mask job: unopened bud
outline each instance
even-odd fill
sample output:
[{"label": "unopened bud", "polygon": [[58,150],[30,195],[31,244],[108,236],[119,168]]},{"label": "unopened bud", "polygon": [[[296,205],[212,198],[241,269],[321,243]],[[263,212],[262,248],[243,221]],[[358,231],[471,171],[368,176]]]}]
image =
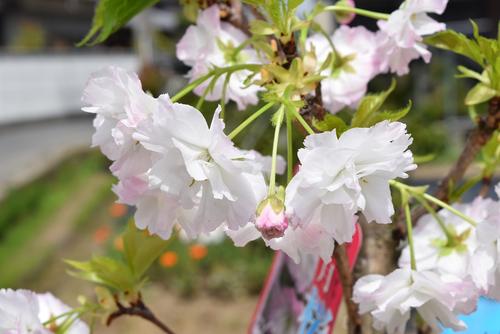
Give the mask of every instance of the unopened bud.
[{"label": "unopened bud", "polygon": [[[352,22],[355,17],[355,13],[346,11],[339,10],[335,12],[335,14],[337,21],[341,24],[348,24]],[[335,4],[339,6],[355,8],[355,4],[354,0],[341,0]]]},{"label": "unopened bud", "polygon": [[271,197],[264,200],[259,206],[257,214],[258,214],[255,225],[265,239],[270,240],[270,239],[282,237],[288,227],[288,219],[284,211],[284,206],[283,201],[275,197]]}]

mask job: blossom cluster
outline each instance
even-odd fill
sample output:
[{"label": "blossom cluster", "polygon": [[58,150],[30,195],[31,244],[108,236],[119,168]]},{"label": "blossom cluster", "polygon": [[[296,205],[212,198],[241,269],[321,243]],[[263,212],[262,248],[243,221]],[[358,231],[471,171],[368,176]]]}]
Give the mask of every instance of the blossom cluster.
[{"label": "blossom cluster", "polygon": [[[427,13],[443,14],[448,0],[435,0],[429,1],[407,0],[385,20],[378,20],[379,31],[372,32],[361,26],[352,27],[342,24],[330,37],[320,33],[312,34],[306,41],[306,50],[313,53],[316,61],[315,71],[325,77],[321,81],[321,92],[324,106],[333,114],[345,107],[355,107],[366,93],[369,81],[379,74],[389,72],[401,75],[409,73],[409,62],[420,57],[426,62],[430,62],[431,54],[423,43],[423,37],[445,29],[445,25],[430,18]],[[199,13],[196,25],[190,26],[177,46],[177,58],[192,68],[187,75],[192,81],[204,75],[215,67],[224,67],[240,64],[259,64],[271,61],[258,53],[249,46],[247,35],[227,22],[221,22],[218,6],[214,5]],[[248,70],[240,70],[230,76],[225,99],[235,101],[240,109],[258,102],[257,94],[261,89],[259,85],[248,83],[249,79],[257,80],[260,76],[252,76]],[[209,87],[208,81],[196,88],[195,93],[202,95],[208,100],[222,100],[224,85],[224,77],[219,77],[213,87]],[[324,66],[328,59],[335,59],[334,64]],[[245,46],[240,51],[239,46]]]},{"label": "blossom cluster", "polygon": [[0,289],[0,332],[6,334],[23,334],[27,333],[38,334],[46,334],[57,333],[59,329],[64,328],[64,333],[71,334],[90,334],[90,329],[85,323],[78,319],[77,315],[71,312],[71,308],[49,293],[37,294],[28,290],[22,290]]},{"label": "blossom cluster", "polygon": [[[284,232],[282,237],[265,240],[271,248],[283,250],[297,262],[306,254],[320,255],[325,261],[329,261],[336,243],[351,242],[357,219],[356,213],[362,212],[369,222],[384,224],[390,223],[394,211],[389,186],[389,180],[407,176],[406,172],[416,168],[411,152],[407,149],[412,141],[403,123],[383,121],[370,128],[355,128],[348,130],[338,137],[334,131],[310,135],[304,140],[304,146],[298,153],[300,163],[299,170],[289,183],[285,193],[285,201],[286,213],[292,226]],[[241,230],[229,233],[238,245],[243,245],[248,241],[259,236],[253,224],[249,224]]]},{"label": "blossom cluster", "polygon": [[388,224],[394,211],[389,188],[389,180],[406,176],[406,172],[414,168],[412,153],[408,150],[411,140],[403,123],[383,121],[370,128],[352,128],[339,136],[333,131],[306,136],[305,147],[299,151],[300,169],[286,188],[282,209],[275,210],[279,218],[269,221],[269,208],[257,209],[260,203],[272,196],[265,181],[269,159],[257,153],[238,149],[224,131],[224,123],[220,118],[220,108],[215,111],[209,127],[200,111],[191,106],[172,102],[166,94],[156,99],[143,92],[137,75],[121,69],[112,67],[93,75],[84,92],[85,111],[96,113],[93,142],[112,161],[111,170],[120,181],[114,188],[121,202],[136,206],[135,222],[137,226],[165,239],[169,238],[176,224],[191,238],[211,232],[223,226],[239,246],[262,235],[272,249],[282,249],[297,261],[305,253],[321,255],[325,259],[331,255],[335,242],[340,243],[351,241],[358,211],[363,211],[370,221]]},{"label": "blossom cluster", "polygon": [[[411,269],[410,251],[409,246],[405,247],[399,260],[399,268],[387,276],[371,275],[360,278],[354,288],[354,299],[360,306],[360,313],[370,312],[374,318],[374,326],[379,330],[386,330],[390,333],[404,333],[410,314],[410,309],[415,308],[424,320],[436,331],[440,331],[441,325],[456,330],[466,329],[465,324],[456,317],[460,314],[468,314],[474,311],[479,296],[485,296],[500,300],[500,202],[488,198],[478,197],[473,202],[465,204],[456,204],[452,206],[477,222],[475,226],[446,210],[442,210],[434,216],[430,214],[423,216],[418,222],[413,234],[417,272]],[[500,184],[496,186],[497,195],[500,195]]]},{"label": "blossom cluster", "polygon": [[[406,0],[397,10],[377,22],[379,30],[374,32],[360,26],[349,26],[350,14],[330,36],[324,32],[303,36],[295,62],[279,57],[285,42],[274,36],[267,39],[272,55],[257,44],[257,38],[222,20],[219,7],[214,5],[199,12],[196,23],[189,27],[177,46],[177,58],[191,68],[187,75],[194,93],[209,101],[235,102],[239,110],[258,104],[260,92],[265,92],[264,99],[280,106],[273,119],[276,131],[272,158],[240,148],[232,141],[236,131],[227,135],[220,106],[207,124],[206,115],[193,106],[178,103],[166,93],[155,98],[144,92],[137,74],[115,67],[110,67],[93,75],[84,90],[84,110],[95,114],[93,143],[112,161],[111,170],[119,181],[113,188],[120,202],[136,207],[135,225],[167,240],[177,228],[185,239],[205,237],[215,231],[224,231],[238,247],[260,238],[270,248],[283,251],[297,263],[312,254],[328,262],[336,245],[352,241],[360,213],[370,223],[389,224],[394,213],[390,184],[394,179],[408,177],[407,172],[416,168],[409,147],[413,141],[402,122],[384,120],[367,127],[340,128],[319,133],[309,130],[298,112],[300,101],[319,94],[323,105],[331,114],[347,108],[356,108],[366,94],[369,82],[381,73],[407,74],[411,61],[420,58],[429,63],[431,55],[423,43],[423,37],[445,29],[444,25],[429,17],[428,13],[443,14],[448,0]],[[362,313],[372,313],[375,329],[403,334],[412,309],[416,309],[422,318],[438,332],[442,326],[460,330],[466,327],[457,315],[473,312],[479,295],[500,298],[500,264],[500,221],[498,201],[478,197],[472,204],[456,204],[454,208],[478,223],[474,226],[445,210],[422,217],[415,231],[416,261],[411,261],[409,247],[403,249],[398,269],[386,276],[367,275],[356,282],[353,298]],[[289,166],[286,186],[275,185],[275,173],[284,173],[285,163],[277,154],[280,123],[286,116],[288,128],[292,120],[298,120],[309,133],[297,153],[298,166]],[[309,86],[306,81],[297,83],[301,76],[318,81]],[[294,163],[292,155],[286,163]]]}]

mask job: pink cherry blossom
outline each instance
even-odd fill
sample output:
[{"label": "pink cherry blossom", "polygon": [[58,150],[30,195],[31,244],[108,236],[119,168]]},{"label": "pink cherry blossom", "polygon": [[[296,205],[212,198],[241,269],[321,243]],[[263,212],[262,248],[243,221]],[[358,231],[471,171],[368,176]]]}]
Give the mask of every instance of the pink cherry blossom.
[{"label": "pink cherry blossom", "polygon": [[264,238],[269,240],[275,238],[282,237],[288,227],[288,219],[285,215],[283,208],[281,208],[277,213],[272,206],[269,201],[264,207],[258,216],[255,223],[256,227],[262,234]]},{"label": "pink cherry blossom", "polygon": [[[251,63],[261,63],[256,52],[248,47],[241,50],[236,57],[228,57],[221,45],[226,45],[228,49],[235,48],[239,46],[249,38],[244,33],[227,22],[221,22],[218,5],[213,5],[199,13],[196,24],[189,27],[184,35],[177,45],[176,53],[178,59],[191,67],[188,77],[194,80],[208,73],[214,66],[225,67],[238,64]],[[245,80],[252,73],[246,70],[242,70],[232,73],[227,87],[226,100],[232,100],[236,102],[239,109],[243,109],[250,105],[258,104],[257,94],[262,88],[256,85],[246,85]],[[204,97],[209,101],[216,101],[222,98],[225,76],[221,76],[215,83],[212,90]],[[203,96],[211,80],[207,81],[199,86],[193,91],[198,95]]]},{"label": "pink cherry blossom", "polygon": [[413,60],[422,57],[427,64],[430,60],[431,54],[423,43],[423,36],[432,34],[445,29],[445,24],[437,22],[428,16],[427,13],[431,13],[442,14],[446,7],[448,0],[406,0],[400,7],[400,8],[392,13],[387,21],[378,21],[382,37],[380,47],[381,59],[386,59],[380,68],[383,72],[388,70],[399,75],[407,74],[409,70],[408,64]]}]

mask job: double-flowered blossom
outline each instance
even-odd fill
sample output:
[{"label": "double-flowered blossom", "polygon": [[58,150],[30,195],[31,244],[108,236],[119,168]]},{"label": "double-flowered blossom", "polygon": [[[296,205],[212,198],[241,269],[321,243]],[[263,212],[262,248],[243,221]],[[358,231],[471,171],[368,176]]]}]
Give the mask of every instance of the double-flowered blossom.
[{"label": "double-flowered blossom", "polygon": [[400,8],[392,13],[387,21],[378,21],[381,34],[381,42],[380,46],[381,58],[385,60],[381,67],[381,71],[389,70],[400,75],[408,73],[409,69],[408,65],[413,60],[422,57],[427,64],[431,59],[431,54],[423,43],[423,36],[432,34],[445,29],[445,24],[436,21],[428,16],[427,13],[431,13],[442,14],[446,8],[448,0],[407,0],[401,4]]},{"label": "double-flowered blossom", "polygon": [[[98,73],[91,78],[84,93],[85,111],[96,113],[94,142],[113,162],[111,169],[120,182],[114,188],[121,202],[138,206],[135,217],[137,226],[163,238],[169,238],[174,224],[179,224],[191,238],[201,233],[209,233],[223,224],[230,229],[237,229],[254,219],[256,206],[265,196],[265,184],[263,176],[267,167],[266,158],[251,151],[238,150],[223,131],[225,125],[219,117],[220,109],[216,109],[210,128],[199,110],[187,105],[172,102],[166,94],[156,99],[143,92],[137,76],[122,69],[112,67]],[[104,120],[106,126],[101,125],[100,120]]]},{"label": "double-flowered blossom", "polygon": [[389,186],[389,180],[400,177],[407,177],[406,172],[415,168],[412,154],[407,147],[413,142],[403,123],[383,121],[369,128],[355,128],[347,130],[338,139],[335,131],[311,135],[306,138],[304,148],[299,150],[300,170],[293,178],[287,188],[285,204],[294,224],[304,226],[312,222],[318,222],[326,228],[334,239],[340,243],[351,241],[354,231],[353,216],[358,211],[362,211],[368,221],[386,224],[391,222],[390,218],[394,212]]},{"label": "double-flowered blossom", "polygon": [[[499,267],[500,215],[500,202],[487,198],[478,197],[470,203],[453,205],[453,207],[471,218],[477,223],[476,227],[446,210],[441,210],[437,215],[449,231],[448,238],[431,215],[425,215],[419,220],[414,232],[414,241],[416,249],[416,260],[418,269],[431,270],[444,275],[453,275],[462,280],[471,281],[479,292],[485,295],[498,296],[500,291],[500,282],[496,279]],[[405,246],[398,264],[403,267],[408,267],[410,263],[409,249]]]},{"label": "double-flowered blossom", "polygon": [[89,327],[74,314],[70,314],[71,308],[66,305],[49,293],[41,294],[37,294],[31,291],[25,290],[0,289],[0,332],[4,334],[47,334],[56,333],[63,325],[66,329],[63,333],[70,334],[86,334],[90,333]]},{"label": "double-flowered blossom", "polygon": [[[187,75],[192,81],[206,74],[215,67],[226,67],[241,64],[257,64],[261,62],[256,52],[248,47],[237,49],[249,38],[246,34],[229,23],[220,21],[220,11],[218,5],[213,5],[199,13],[196,24],[189,27],[184,35],[177,45],[177,58],[192,68]],[[247,70],[242,70],[231,73],[226,92],[226,100],[231,100],[237,103],[239,109],[243,109],[249,105],[254,105],[258,103],[257,93],[262,89],[256,85],[248,85],[244,83],[251,73]],[[215,83],[212,90],[207,92],[206,99],[210,101],[221,100],[224,87],[225,76],[221,76]],[[194,91],[197,95],[203,96],[211,80],[207,80],[204,84],[197,87]]]},{"label": "double-flowered blossom", "polygon": [[408,269],[397,269],[387,276],[377,275],[367,275],[358,280],[354,287],[353,300],[359,304],[359,310],[361,314],[370,313],[373,317],[373,326],[378,330],[385,331],[389,334],[402,334],[406,332],[406,324],[410,317],[410,312],[413,307],[420,315],[436,332],[441,332],[442,326],[458,330],[466,329],[465,323],[458,319],[456,315],[474,311],[476,298],[475,290],[469,282],[458,280],[453,277],[443,277],[431,271],[415,271]]},{"label": "double-flowered blossom", "polygon": [[368,82],[378,73],[380,66],[380,62],[378,50],[378,38],[376,34],[361,26],[356,27],[342,26],[336,29],[331,39],[335,50],[326,38],[326,37],[320,34],[315,34],[308,38],[307,43],[308,50],[314,50],[316,55],[318,68],[321,68],[323,64],[330,54],[334,53],[334,57],[335,61],[320,73],[326,77],[321,82],[321,88],[323,104],[330,112],[335,113],[347,106],[354,107],[366,93]]},{"label": "double-flowered blossom", "polygon": [[[286,188],[284,201],[289,225],[282,237],[264,238],[270,248],[283,250],[298,263],[305,254],[319,255],[327,261],[331,256],[335,242],[342,243],[351,241],[354,233],[358,210],[363,212],[369,222],[373,221],[384,224],[391,222],[390,218],[394,212],[389,186],[389,180],[407,176],[406,172],[415,168],[412,155],[408,148],[412,141],[403,123],[383,121],[370,128],[355,128],[348,130],[338,138],[335,131],[309,135],[304,142],[304,148],[299,150],[300,168]],[[240,246],[260,236],[256,227],[249,224],[237,232],[230,232],[229,236]]]},{"label": "double-flowered blossom", "polygon": [[237,229],[253,219],[257,205],[265,194],[265,183],[261,172],[262,166],[254,160],[254,155],[236,148],[233,143],[223,132],[224,124],[219,116],[220,108],[215,111],[210,127],[198,110],[190,106],[171,102],[168,96],[161,96],[159,102],[159,109],[153,112],[151,120],[140,127],[134,136],[147,150],[153,152],[157,157],[148,173],[149,190],[138,200],[136,217],[138,226],[144,228],[165,238],[169,237],[175,223],[179,223],[191,238],[200,233],[209,233],[224,223],[230,229]]},{"label": "double-flowered blossom", "polygon": [[92,145],[98,147],[113,163],[110,168],[114,175],[119,178],[119,182],[113,189],[124,203],[133,203],[136,199],[147,187],[143,175],[149,169],[150,154],[131,137],[139,124],[149,118],[153,110],[158,109],[158,103],[156,99],[144,92],[137,74],[115,66],[110,66],[92,75],[85,88],[82,99],[85,105],[82,109],[87,112],[96,114],[93,124],[96,130],[92,139]]},{"label": "double-flowered blossom", "polygon": [[410,246],[404,247],[399,263],[400,268],[386,276],[370,275],[363,277],[354,285],[354,299],[359,305],[360,313],[370,312],[374,319],[374,327],[379,330],[386,330],[389,334],[404,333],[410,314],[410,308],[415,308],[425,321],[438,332],[444,327],[460,330],[466,329],[466,325],[455,317],[460,314],[468,314],[474,311],[479,296],[484,295],[498,299],[500,295],[500,277],[499,273],[500,247],[500,201],[479,197],[472,202],[465,204],[456,204],[452,207],[476,222],[475,226],[451,212],[444,209],[437,213],[441,226],[434,216],[429,214],[422,217],[413,231],[413,241],[415,252],[416,267],[418,271],[410,269]]}]

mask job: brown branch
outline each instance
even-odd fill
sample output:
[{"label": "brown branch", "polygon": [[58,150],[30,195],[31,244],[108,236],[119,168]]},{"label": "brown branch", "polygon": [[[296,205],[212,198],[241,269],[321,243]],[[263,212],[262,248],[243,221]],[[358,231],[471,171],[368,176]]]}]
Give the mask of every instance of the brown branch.
[{"label": "brown branch", "polygon": [[[496,97],[490,100],[487,116],[479,118],[477,128],[472,131],[468,137],[464,148],[460,156],[447,175],[440,183],[434,196],[443,201],[448,202],[449,200],[450,186],[454,186],[460,182],[463,178],[465,173],[474,160],[477,155],[485,144],[489,141],[495,130],[499,130],[500,114],[500,97]],[[420,207],[413,213],[413,221],[416,222],[426,211],[424,208]]]},{"label": "brown branch", "polygon": [[348,316],[350,320],[348,324],[349,334],[355,334],[360,333],[361,327],[361,321],[360,317],[358,313],[358,308],[352,299],[353,293],[353,279],[345,245],[346,244],[336,245],[333,255],[335,262],[335,267],[339,274],[345,303],[346,303]]},{"label": "brown branch", "polygon": [[143,302],[141,297],[139,296],[138,300],[130,304],[130,306],[125,306],[122,304],[115,297],[115,302],[118,309],[107,317],[106,325],[110,326],[114,320],[125,315],[130,316],[137,316],[142,318],[150,322],[155,325],[159,328],[165,333],[170,334],[175,334],[170,328],[161,322]]},{"label": "brown branch", "polygon": [[486,197],[487,196],[491,186],[492,182],[492,177],[490,176],[485,176],[482,178],[482,182],[481,187],[479,192],[479,196],[484,197]]}]

